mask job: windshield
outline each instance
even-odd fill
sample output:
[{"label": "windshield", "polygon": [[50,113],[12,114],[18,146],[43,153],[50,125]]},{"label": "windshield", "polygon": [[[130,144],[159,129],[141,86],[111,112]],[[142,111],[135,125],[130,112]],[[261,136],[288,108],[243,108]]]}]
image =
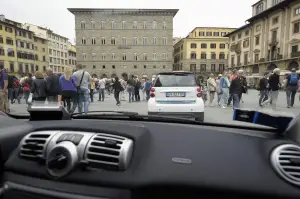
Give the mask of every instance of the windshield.
[{"label": "windshield", "polygon": [[[244,122],[234,120],[234,109],[258,110],[273,115],[283,115],[293,117],[299,114],[300,109],[299,86],[299,45],[297,41],[300,32],[297,20],[300,12],[291,1],[274,1],[267,3],[256,0],[228,1],[211,0],[205,3],[204,7],[198,8],[199,1],[192,0],[188,3],[180,1],[163,1],[154,0],[141,3],[136,1],[104,1],[100,3],[94,0],[80,1],[63,1],[53,0],[45,3],[35,0],[9,1],[2,0],[0,4],[1,9],[0,18],[0,111],[18,115],[29,115],[27,108],[31,105],[42,107],[61,105],[70,113],[87,113],[93,111],[103,111],[94,114],[116,111],[118,116],[120,111],[133,112],[142,115],[168,116],[218,124],[233,124],[238,126],[251,125]],[[228,15],[233,5],[239,10]],[[293,16],[287,19],[283,16]]]},{"label": "windshield", "polygon": [[154,87],[193,87],[197,86],[195,76],[192,74],[160,74],[154,82],[155,82]]}]

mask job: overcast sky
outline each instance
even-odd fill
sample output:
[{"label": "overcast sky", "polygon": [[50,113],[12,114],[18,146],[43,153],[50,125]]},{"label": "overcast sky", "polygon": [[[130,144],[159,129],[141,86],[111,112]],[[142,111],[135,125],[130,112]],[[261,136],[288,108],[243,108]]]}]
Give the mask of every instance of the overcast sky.
[{"label": "overcast sky", "polygon": [[176,0],[92,0],[0,0],[0,14],[4,14],[6,18],[25,23],[25,22],[38,25],[49,28],[57,33],[69,38],[73,44],[75,36],[74,23],[74,15],[68,11],[67,8],[139,8],[180,9],[174,19],[174,36],[181,37],[185,37],[193,28],[198,26],[213,27],[230,27],[232,28],[239,27],[245,24],[245,20],[251,17],[252,10],[250,6],[259,0],[182,0],[184,1]]}]

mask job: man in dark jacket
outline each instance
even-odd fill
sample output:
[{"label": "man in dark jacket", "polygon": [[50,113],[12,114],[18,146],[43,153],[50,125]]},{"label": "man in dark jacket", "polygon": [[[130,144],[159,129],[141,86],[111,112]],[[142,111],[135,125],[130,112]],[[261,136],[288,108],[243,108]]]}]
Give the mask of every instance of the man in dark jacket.
[{"label": "man in dark jacket", "polygon": [[52,69],[50,68],[48,68],[46,72],[47,74],[46,83],[47,81],[47,98],[48,102],[53,103],[59,102],[58,101],[58,95],[60,95],[61,91],[60,85],[59,82],[59,77],[53,73]]},{"label": "man in dark jacket", "polygon": [[268,73],[267,71],[264,75],[264,76],[261,80],[260,78],[259,87],[260,95],[259,102],[259,106],[262,106],[262,102],[266,100],[268,95],[268,82],[267,75],[268,77]]},{"label": "man in dark jacket", "polygon": [[276,104],[279,93],[280,83],[280,70],[281,69],[277,68],[275,69],[274,69],[273,73],[269,78],[269,87],[270,91],[269,92],[269,96],[268,100],[264,101],[262,104],[263,107],[272,101],[272,105],[273,109],[276,109]]},{"label": "man in dark jacket", "polygon": [[240,101],[242,94],[245,90],[244,85],[244,81],[245,81],[242,75],[243,75],[243,71],[241,70],[239,70],[236,78],[232,80],[229,90],[231,95],[232,95],[233,101],[233,107],[234,109],[239,108],[240,104]]}]

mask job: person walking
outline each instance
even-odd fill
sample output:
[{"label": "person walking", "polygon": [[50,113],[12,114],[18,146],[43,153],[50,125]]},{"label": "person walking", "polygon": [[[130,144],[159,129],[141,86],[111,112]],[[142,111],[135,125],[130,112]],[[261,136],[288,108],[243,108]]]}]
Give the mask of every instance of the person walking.
[{"label": "person walking", "polygon": [[0,111],[1,111],[5,113],[9,113],[10,111],[8,96],[8,74],[6,70],[4,69],[4,65],[0,65]]},{"label": "person walking", "polygon": [[229,94],[229,90],[230,84],[227,73],[225,70],[222,78],[220,78],[220,88],[222,93],[221,102],[221,108],[226,108],[227,103],[228,105]]},{"label": "person walking", "polygon": [[268,93],[268,81],[267,76],[268,78],[268,73],[267,71],[264,75],[264,77],[260,79],[259,84],[260,97],[259,98],[259,106],[262,107],[262,102],[263,102],[267,99]]},{"label": "person walking", "polygon": [[116,101],[116,105],[119,106],[120,106],[121,103],[120,102],[119,96],[120,92],[124,90],[120,82],[118,77],[116,75],[115,80],[112,86],[114,90],[114,96]]},{"label": "person walking", "polygon": [[222,74],[219,74],[217,79],[216,80],[216,85],[217,99],[217,103],[220,107],[221,106],[220,102],[222,94],[222,92],[220,86],[220,79],[222,78]]},{"label": "person walking", "polygon": [[233,108],[236,109],[240,107],[240,102],[242,94],[244,91],[244,85],[243,70],[239,70],[236,78],[232,80],[229,90],[230,90],[230,94],[232,95],[233,103]]},{"label": "person walking", "polygon": [[47,81],[45,80],[43,75],[42,72],[38,71],[36,71],[35,74],[36,80],[35,78],[32,82],[32,85],[30,93],[32,94],[32,100],[30,101],[37,103],[44,103],[47,97]]},{"label": "person walking", "polygon": [[[67,67],[64,72],[64,75],[61,76],[59,81],[62,92],[61,98],[62,97],[66,103],[67,109],[69,113],[74,113],[77,106],[77,94],[76,83],[75,79],[72,75],[72,69],[68,67]],[[59,103],[60,102],[63,100],[59,99]],[[71,106],[71,101],[72,103],[72,109]]]},{"label": "person walking", "polygon": [[292,73],[287,76],[286,87],[287,106],[287,108],[293,107],[294,106],[295,96],[298,89],[298,86],[299,76],[296,72],[296,70],[294,67],[292,70]]},{"label": "person walking", "polygon": [[99,100],[97,101],[102,101],[103,102],[105,98],[105,85],[106,83],[104,78],[102,76],[99,81]]},{"label": "person walking", "polygon": [[215,106],[213,105],[213,101],[215,96],[216,90],[216,86],[217,88],[216,82],[214,76],[214,75],[215,74],[211,73],[209,79],[207,81],[207,87],[209,94],[209,102],[211,107]]},{"label": "person walking", "polygon": [[269,92],[269,96],[267,100],[262,103],[263,108],[264,107],[269,103],[272,101],[272,108],[275,109],[276,109],[276,105],[279,93],[280,83],[280,70],[279,68],[275,68],[273,71],[273,73],[269,78],[269,87],[270,91]]},{"label": "person walking", "polygon": [[83,66],[80,64],[79,64],[75,67],[77,67],[77,70],[73,75],[75,79],[77,89],[78,105],[78,111],[81,115],[82,114],[82,110],[84,107],[84,111],[86,115],[88,111],[89,101],[89,85],[91,81],[91,77],[89,73],[87,71],[83,70]]},{"label": "person walking", "polygon": [[[59,76],[54,74],[52,69],[50,68],[49,68],[46,70],[47,76],[46,80],[47,84],[47,99],[48,103],[57,103],[58,101],[58,94],[59,96],[61,92],[59,82]],[[35,77],[37,78],[36,75]]]}]

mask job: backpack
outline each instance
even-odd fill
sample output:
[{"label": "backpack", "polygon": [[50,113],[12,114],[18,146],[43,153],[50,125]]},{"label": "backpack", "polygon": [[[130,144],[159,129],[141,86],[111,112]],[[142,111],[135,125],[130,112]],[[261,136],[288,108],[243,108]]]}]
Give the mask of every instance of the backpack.
[{"label": "backpack", "polygon": [[296,74],[291,74],[290,77],[289,84],[294,85],[296,85],[298,82],[298,75]]}]

